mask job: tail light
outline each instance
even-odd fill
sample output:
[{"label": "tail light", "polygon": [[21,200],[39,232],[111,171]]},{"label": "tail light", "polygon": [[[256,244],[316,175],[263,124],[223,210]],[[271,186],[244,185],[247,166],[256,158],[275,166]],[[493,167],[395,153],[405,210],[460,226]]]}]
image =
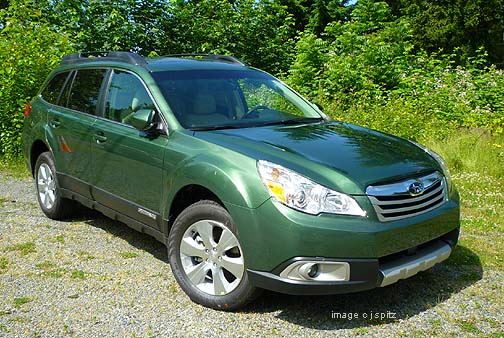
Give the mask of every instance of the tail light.
[{"label": "tail light", "polygon": [[31,103],[28,102],[24,111],[24,116],[26,117],[30,114],[32,106]]}]

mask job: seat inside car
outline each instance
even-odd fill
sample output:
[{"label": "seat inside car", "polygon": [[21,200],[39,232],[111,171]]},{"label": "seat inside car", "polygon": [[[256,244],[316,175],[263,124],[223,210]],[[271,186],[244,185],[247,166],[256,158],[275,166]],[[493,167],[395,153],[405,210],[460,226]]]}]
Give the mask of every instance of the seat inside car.
[{"label": "seat inside car", "polygon": [[207,92],[200,92],[193,97],[192,109],[190,113],[185,117],[185,121],[187,125],[192,126],[206,126],[218,124],[223,123],[229,118],[218,111],[217,107],[216,98],[211,93]]}]

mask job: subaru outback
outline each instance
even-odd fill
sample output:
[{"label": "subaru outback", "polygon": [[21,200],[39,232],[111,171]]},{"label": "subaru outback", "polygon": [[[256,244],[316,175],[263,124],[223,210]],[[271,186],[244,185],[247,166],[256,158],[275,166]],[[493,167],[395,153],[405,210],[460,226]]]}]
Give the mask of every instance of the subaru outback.
[{"label": "subaru outback", "polygon": [[22,141],[26,164],[34,175],[38,202],[48,218],[59,219],[72,216],[76,202],[96,210],[166,244],[172,271],[181,288],[193,301],[215,309],[236,310],[254,299],[262,289],[297,295],[315,295],[353,292],[386,286],[414,275],[448,258],[459,237],[459,198],[444,159],[425,147],[401,138],[346,123],[333,121],[314,104],[305,99],[281,81],[230,56],[188,54],[149,58],[126,52],[68,54],[49,76],[39,93],[26,108]]}]

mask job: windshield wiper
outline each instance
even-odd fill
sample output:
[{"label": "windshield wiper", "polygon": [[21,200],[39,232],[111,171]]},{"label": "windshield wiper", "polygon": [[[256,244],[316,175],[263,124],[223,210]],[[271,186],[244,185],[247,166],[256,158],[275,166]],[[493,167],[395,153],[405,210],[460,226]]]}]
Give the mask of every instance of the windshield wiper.
[{"label": "windshield wiper", "polygon": [[190,127],[187,129],[194,131],[208,131],[213,130],[232,129],[237,129],[247,127],[247,125],[231,124],[227,125],[222,125],[210,126],[194,127]]},{"label": "windshield wiper", "polygon": [[291,119],[283,120],[271,121],[258,124],[254,125],[257,126],[278,125],[292,125],[297,124],[312,123],[319,122],[325,120],[321,117],[315,117],[317,118],[311,117],[304,117],[302,118]]},{"label": "windshield wiper", "polygon": [[208,131],[215,130],[232,129],[251,128],[264,126],[275,125],[288,125],[308,123],[313,123],[325,120],[321,117],[313,118],[315,117],[302,117],[304,118],[290,119],[284,120],[268,121],[259,123],[241,124],[233,124],[210,126],[192,127],[187,129],[194,131]]}]

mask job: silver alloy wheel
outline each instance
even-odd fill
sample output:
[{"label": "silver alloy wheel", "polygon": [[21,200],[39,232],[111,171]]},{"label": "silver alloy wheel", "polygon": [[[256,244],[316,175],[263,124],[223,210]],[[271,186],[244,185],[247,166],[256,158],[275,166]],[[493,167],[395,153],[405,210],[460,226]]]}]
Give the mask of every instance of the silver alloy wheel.
[{"label": "silver alloy wheel", "polygon": [[188,227],[184,234],[180,243],[180,256],[183,269],[193,285],[203,292],[216,296],[228,294],[237,288],[244,274],[244,262],[241,248],[235,235],[222,223],[210,220],[201,220]]},{"label": "silver alloy wheel", "polygon": [[46,209],[50,209],[54,206],[56,198],[56,184],[54,176],[50,168],[47,163],[43,163],[38,167],[37,180],[37,186],[38,190],[39,198],[41,202]]}]

